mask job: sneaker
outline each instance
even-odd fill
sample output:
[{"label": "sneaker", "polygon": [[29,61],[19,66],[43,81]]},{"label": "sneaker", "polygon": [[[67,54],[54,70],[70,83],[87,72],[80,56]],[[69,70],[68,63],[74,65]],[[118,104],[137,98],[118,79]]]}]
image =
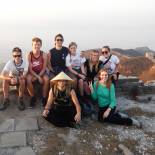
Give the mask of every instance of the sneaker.
[{"label": "sneaker", "polygon": [[141,128],[142,130],[143,126],[142,122],[137,120],[133,118],[132,117],[132,121],[133,125],[134,125],[138,128]]},{"label": "sneaker", "polygon": [[9,102],[10,102],[8,98],[4,98],[3,102],[0,106],[0,111],[4,110],[9,106]]},{"label": "sneaker", "polygon": [[25,105],[23,101],[23,97],[19,97],[18,100],[18,109],[22,111],[25,110]]},{"label": "sneaker", "polygon": [[42,100],[42,106],[45,107],[47,102],[47,98],[45,97],[43,97]]},{"label": "sneaker", "polygon": [[31,109],[35,107],[36,98],[35,97],[31,97],[29,107]]}]

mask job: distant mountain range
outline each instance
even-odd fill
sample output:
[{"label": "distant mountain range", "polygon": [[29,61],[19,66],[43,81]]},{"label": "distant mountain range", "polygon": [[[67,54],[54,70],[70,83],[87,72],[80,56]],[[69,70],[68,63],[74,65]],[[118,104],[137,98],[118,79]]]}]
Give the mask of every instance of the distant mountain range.
[{"label": "distant mountain range", "polygon": [[147,47],[138,47],[134,49],[127,49],[113,48],[112,51],[117,52],[124,55],[131,57],[144,56],[146,52],[155,52]]}]

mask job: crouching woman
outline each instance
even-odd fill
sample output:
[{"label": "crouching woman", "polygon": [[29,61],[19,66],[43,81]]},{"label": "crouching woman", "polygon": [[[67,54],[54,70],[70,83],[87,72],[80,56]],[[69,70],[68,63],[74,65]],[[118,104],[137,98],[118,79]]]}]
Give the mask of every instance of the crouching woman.
[{"label": "crouching woman", "polygon": [[50,122],[56,126],[61,127],[74,127],[75,124],[80,122],[81,118],[81,108],[75,93],[74,89],[72,89],[72,79],[69,77],[63,72],[61,72],[55,77],[51,80],[52,86],[50,90],[48,100],[42,115],[46,120]]},{"label": "crouching woman", "polygon": [[126,125],[134,125],[138,127],[141,127],[141,123],[138,121],[132,118],[130,118],[126,115],[118,112],[116,112],[116,104],[115,89],[113,83],[111,83],[111,81],[108,77],[108,71],[105,69],[101,69],[98,74],[98,78],[97,82],[95,82],[92,86],[92,82],[90,85],[91,93],[91,95],[93,99],[98,101],[99,110],[98,113],[98,121],[102,122],[107,122],[115,124]]}]

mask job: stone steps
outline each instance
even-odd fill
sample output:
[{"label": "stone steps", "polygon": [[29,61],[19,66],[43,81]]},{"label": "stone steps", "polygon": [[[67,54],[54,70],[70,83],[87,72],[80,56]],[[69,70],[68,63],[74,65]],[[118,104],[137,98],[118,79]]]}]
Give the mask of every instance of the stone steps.
[{"label": "stone steps", "polygon": [[16,119],[7,119],[0,123],[0,155],[35,155],[35,153],[32,149],[31,146],[28,146],[27,133],[27,132],[31,131],[35,131],[39,130],[38,123],[36,118],[20,118]]}]

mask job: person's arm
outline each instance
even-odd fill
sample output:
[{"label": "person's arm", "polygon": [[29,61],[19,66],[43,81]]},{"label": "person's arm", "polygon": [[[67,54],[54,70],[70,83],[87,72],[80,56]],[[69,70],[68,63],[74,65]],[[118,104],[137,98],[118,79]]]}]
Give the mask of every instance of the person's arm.
[{"label": "person's arm", "polygon": [[89,85],[91,92],[91,96],[93,100],[97,100],[98,97],[97,94],[96,81],[92,86],[92,82],[91,81],[90,87]]},{"label": "person's arm", "polygon": [[51,54],[52,53],[48,52],[47,57],[47,66],[49,70],[49,71],[53,72],[53,69],[51,65]]},{"label": "person's arm", "polygon": [[5,80],[11,80],[12,77],[9,76],[9,72],[7,71],[2,71],[2,73],[0,75],[0,79]]},{"label": "person's arm", "polygon": [[119,65],[119,63],[117,64],[116,65],[114,72],[116,74],[117,74]]},{"label": "person's arm", "polygon": [[53,103],[53,92],[51,87],[49,94],[49,96],[47,102],[47,103],[44,110],[42,115],[45,117],[47,117],[48,114],[50,109],[51,109],[51,107]]},{"label": "person's arm", "polygon": [[82,74],[86,76],[86,73],[83,62],[81,65],[81,70]]},{"label": "person's arm", "polygon": [[39,76],[41,76],[45,73],[47,65],[47,57],[46,53],[43,53],[43,60],[44,64],[43,62],[43,67],[40,73],[39,72]]},{"label": "person's arm", "polygon": [[116,100],[115,93],[115,89],[113,84],[111,84],[110,89],[110,104],[106,111],[103,113],[103,118],[107,118],[109,115],[111,110],[114,109],[115,105],[116,107]]},{"label": "person's arm", "polygon": [[116,66],[114,72],[115,73],[119,72],[118,71],[118,69],[120,61],[118,57],[116,55],[115,58],[115,62]]},{"label": "person's arm", "polygon": [[24,79],[22,78],[24,78],[25,80],[28,72],[28,63],[27,58],[24,62],[24,70],[22,74],[21,73],[20,78]]},{"label": "person's arm", "polygon": [[5,80],[12,80],[10,79],[14,77],[12,75],[12,77],[9,75],[11,70],[10,66],[10,62],[7,62],[4,67],[0,75],[0,79]]},{"label": "person's arm", "polygon": [[116,105],[116,99],[115,92],[115,88],[113,84],[111,84],[110,89],[110,103],[109,108],[113,109]]},{"label": "person's arm", "polygon": [[41,77],[35,73],[32,69],[31,57],[30,52],[27,57],[28,63],[29,63],[28,67],[29,71],[32,75],[38,79]]},{"label": "person's arm", "polygon": [[81,108],[78,100],[76,94],[74,90],[72,88],[71,93],[71,98],[76,108],[76,112],[77,112],[74,119],[75,119],[76,122],[79,122],[81,119]]}]

